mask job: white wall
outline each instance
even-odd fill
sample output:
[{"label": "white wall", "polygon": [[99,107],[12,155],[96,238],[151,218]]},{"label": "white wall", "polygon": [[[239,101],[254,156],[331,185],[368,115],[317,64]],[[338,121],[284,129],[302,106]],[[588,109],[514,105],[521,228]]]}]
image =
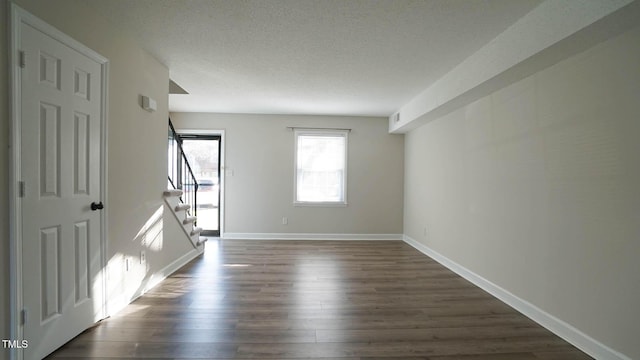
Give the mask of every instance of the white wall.
[{"label": "white wall", "polygon": [[[182,255],[166,243],[174,239],[164,239],[165,246],[150,248],[142,243],[145,226],[158,210],[163,208],[162,192],[166,189],[168,94],[169,70],[146,52],[126,34],[114,27],[80,0],[39,1],[35,0],[14,0],[16,4],[109,59],[108,118],[108,197],[104,201],[108,219],[107,229],[108,291],[110,311],[116,310],[127,303],[145,281]],[[140,94],[149,96],[157,100],[158,110],[152,114],[140,108]],[[138,258],[142,249],[146,249],[147,266],[132,266],[132,270],[125,272],[124,259],[130,257],[132,264],[139,263]],[[1,190],[2,196],[2,217],[3,235],[7,216],[5,212],[8,207],[5,192]],[[2,169],[9,169],[5,164],[6,150],[4,144],[1,151]],[[8,137],[3,114],[2,138]],[[6,189],[5,177],[7,172],[3,171],[2,189]],[[3,307],[3,316],[8,315],[8,307]],[[8,265],[3,261],[3,276]],[[8,290],[4,283],[3,294]]]},{"label": "white wall", "polygon": [[638,336],[640,293],[640,208],[640,140],[640,29],[636,28],[546,69],[408,133],[405,140],[405,207],[404,230],[406,235],[576,328],[588,336],[633,359],[640,359]]},{"label": "white wall", "polygon": [[[226,234],[384,234],[402,234],[403,154],[403,136],[387,134],[387,118],[272,115],[239,115],[192,113],[172,113],[171,117],[176,129],[225,129],[227,174],[233,170],[233,176],[226,176],[225,210],[224,229]],[[348,151],[348,168],[347,207],[293,207],[294,143],[293,133],[287,126],[350,128]],[[288,225],[282,225],[282,217],[288,217]]]}]

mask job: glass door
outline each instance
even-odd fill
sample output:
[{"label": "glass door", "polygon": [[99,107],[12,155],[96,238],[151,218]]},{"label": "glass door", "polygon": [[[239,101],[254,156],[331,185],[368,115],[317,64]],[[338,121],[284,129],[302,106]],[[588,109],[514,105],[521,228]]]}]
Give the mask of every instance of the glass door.
[{"label": "glass door", "polygon": [[203,135],[179,134],[183,141],[182,146],[194,174],[199,185],[197,193],[196,207],[197,225],[203,229],[202,234],[206,236],[220,236],[220,174],[221,136],[217,135]]}]

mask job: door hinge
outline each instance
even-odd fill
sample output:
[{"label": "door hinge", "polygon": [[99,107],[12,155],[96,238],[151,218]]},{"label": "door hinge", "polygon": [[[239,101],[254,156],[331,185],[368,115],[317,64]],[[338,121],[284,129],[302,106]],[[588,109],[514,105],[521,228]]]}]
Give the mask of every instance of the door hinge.
[{"label": "door hinge", "polygon": [[22,198],[25,196],[25,182],[23,181],[19,181],[18,184],[18,195],[21,199]]},{"label": "door hinge", "polygon": [[21,325],[25,325],[27,323],[28,319],[28,313],[27,309],[23,309],[21,310],[20,319]]},{"label": "door hinge", "polygon": [[21,68],[25,68],[26,66],[26,53],[23,51],[19,51],[19,65]]}]

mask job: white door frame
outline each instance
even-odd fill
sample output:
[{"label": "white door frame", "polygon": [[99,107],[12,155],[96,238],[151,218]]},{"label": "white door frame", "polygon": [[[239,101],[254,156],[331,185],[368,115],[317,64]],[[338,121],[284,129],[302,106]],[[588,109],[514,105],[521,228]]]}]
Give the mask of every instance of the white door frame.
[{"label": "white door frame", "polygon": [[220,215],[219,227],[220,233],[219,237],[224,239],[224,226],[225,222],[224,219],[225,213],[224,209],[225,199],[225,177],[226,173],[225,160],[225,130],[205,129],[176,129],[176,134],[207,135],[215,135],[220,136],[220,171],[220,190],[219,207]]},{"label": "white door frame", "polygon": [[[10,334],[12,340],[31,340],[23,338],[22,311],[23,306],[22,255],[22,208],[19,183],[22,179],[21,152],[21,105],[22,101],[21,86],[21,63],[19,49],[21,34],[21,24],[27,24],[33,27],[97,62],[101,65],[102,84],[101,113],[100,117],[101,125],[100,199],[107,199],[107,123],[108,60],[99,54],[16,5],[11,3],[10,57],[9,70],[11,88],[10,111],[11,116],[10,143],[11,156],[9,193],[10,231],[9,237],[10,241]],[[102,293],[100,317],[104,318],[107,314],[106,301],[106,295],[107,211],[101,211],[100,248],[101,267],[103,272],[102,281]],[[10,355],[11,359],[23,359],[23,353],[14,349]]]}]

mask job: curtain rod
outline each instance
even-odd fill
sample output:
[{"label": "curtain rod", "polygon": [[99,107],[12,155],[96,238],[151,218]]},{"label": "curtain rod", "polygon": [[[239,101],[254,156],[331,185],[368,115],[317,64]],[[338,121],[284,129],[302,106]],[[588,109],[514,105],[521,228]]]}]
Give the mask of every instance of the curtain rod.
[{"label": "curtain rod", "polygon": [[325,128],[307,127],[295,127],[289,126],[286,128],[293,130],[297,129],[308,130],[334,130],[349,131],[349,132],[353,130],[349,128]]}]

